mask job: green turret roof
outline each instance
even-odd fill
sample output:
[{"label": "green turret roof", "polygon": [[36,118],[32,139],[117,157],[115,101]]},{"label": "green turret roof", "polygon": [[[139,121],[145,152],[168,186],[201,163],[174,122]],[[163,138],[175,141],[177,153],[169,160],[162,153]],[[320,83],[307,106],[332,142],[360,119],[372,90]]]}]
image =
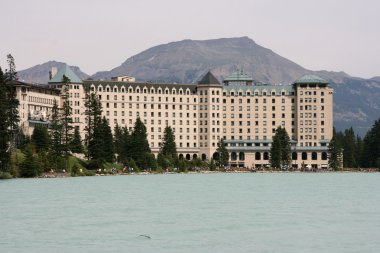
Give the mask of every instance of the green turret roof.
[{"label": "green turret roof", "polygon": [[303,76],[294,82],[294,84],[328,84],[328,81],[327,81],[323,79],[318,76],[314,75],[305,75]]},{"label": "green turret roof", "polygon": [[63,77],[64,75],[70,79],[70,83],[82,83],[82,81],[71,69],[66,63],[62,68],[60,68],[58,72],[49,82],[50,83],[62,83]]},{"label": "green turret roof", "polygon": [[203,76],[203,78],[197,83],[200,84],[220,84],[220,83],[216,77],[215,77],[209,70],[205,76]]},{"label": "green turret roof", "polygon": [[244,81],[251,82],[253,81],[252,77],[249,76],[245,74],[241,71],[238,70],[238,71],[233,72],[231,75],[226,78],[225,78],[223,82],[238,81]]}]

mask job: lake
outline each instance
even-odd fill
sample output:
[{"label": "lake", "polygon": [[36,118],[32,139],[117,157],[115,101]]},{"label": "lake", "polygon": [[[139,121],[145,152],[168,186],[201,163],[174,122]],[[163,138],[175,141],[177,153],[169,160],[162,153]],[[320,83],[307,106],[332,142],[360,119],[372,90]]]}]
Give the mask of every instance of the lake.
[{"label": "lake", "polygon": [[19,252],[78,252],[216,252],[220,253],[241,252],[380,252],[380,173],[277,173],[221,174],[174,174],[42,179],[28,179],[0,180],[0,252],[14,253]]}]

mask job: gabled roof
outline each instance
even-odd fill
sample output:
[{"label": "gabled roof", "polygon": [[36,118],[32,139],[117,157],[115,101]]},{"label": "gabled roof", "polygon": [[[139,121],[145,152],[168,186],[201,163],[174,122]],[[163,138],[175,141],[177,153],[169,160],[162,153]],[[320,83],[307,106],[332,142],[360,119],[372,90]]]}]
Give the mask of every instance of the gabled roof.
[{"label": "gabled roof", "polygon": [[239,70],[234,72],[231,75],[226,78],[225,78],[223,82],[238,81],[251,81],[251,82],[253,81],[252,77],[249,76],[243,73],[243,72]]},{"label": "gabled roof", "polygon": [[49,79],[49,83],[62,83],[63,77],[64,75],[70,79],[70,83],[82,83],[82,81],[71,69],[66,63],[62,68],[60,68],[57,74],[50,80]]},{"label": "gabled roof", "polygon": [[220,84],[220,83],[216,77],[209,71],[208,71],[204,77],[203,75],[203,78],[197,83],[200,84]]},{"label": "gabled roof", "polygon": [[318,76],[314,75],[305,75],[303,76],[294,82],[294,84],[328,84],[328,81],[327,81],[323,79]]}]

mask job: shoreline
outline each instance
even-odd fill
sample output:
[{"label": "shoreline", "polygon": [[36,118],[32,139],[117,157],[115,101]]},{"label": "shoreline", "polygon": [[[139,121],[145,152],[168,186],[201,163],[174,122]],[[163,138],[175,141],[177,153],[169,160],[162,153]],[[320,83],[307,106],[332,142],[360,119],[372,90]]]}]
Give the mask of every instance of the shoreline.
[{"label": "shoreline", "polygon": [[[371,169],[366,170],[354,170],[332,171],[287,171],[275,170],[253,171],[241,170],[219,171],[199,171],[177,172],[146,172],[148,171],[125,173],[114,173],[116,174],[108,173],[97,173],[92,176],[98,177],[107,176],[121,176],[144,175],[161,175],[184,174],[244,174],[242,173],[252,174],[256,173],[261,174],[271,174],[269,173],[276,174],[274,173],[280,174],[284,173],[307,174],[319,174],[342,173],[379,173],[379,170]],[[49,173],[44,173],[40,176],[35,178],[56,178],[85,177],[89,177],[84,175],[71,176],[70,173],[55,173],[47,172]]]}]

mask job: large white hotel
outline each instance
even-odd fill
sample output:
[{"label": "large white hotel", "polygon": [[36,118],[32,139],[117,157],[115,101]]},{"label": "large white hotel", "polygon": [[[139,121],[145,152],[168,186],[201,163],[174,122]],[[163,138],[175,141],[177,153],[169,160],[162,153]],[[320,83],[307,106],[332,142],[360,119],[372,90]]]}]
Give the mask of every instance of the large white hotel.
[{"label": "large white hotel", "polygon": [[135,121],[139,116],[146,126],[150,147],[153,153],[157,155],[163,137],[164,127],[169,126],[173,127],[179,157],[188,160],[195,158],[207,160],[217,156],[216,150],[219,139],[223,139],[229,153],[231,166],[257,167],[269,164],[269,153],[273,135],[278,126],[285,127],[291,139],[292,151],[292,165],[297,168],[306,165],[316,168],[326,167],[328,163],[327,159],[327,147],[332,135],[333,90],[325,80],[313,75],[306,75],[288,85],[266,85],[255,81],[250,77],[239,71],[234,72],[221,83],[209,72],[196,84],[181,84],[137,82],[132,77],[116,77],[109,81],[97,80],[80,80],[69,67],[65,66],[56,73],[47,85],[34,85],[17,81],[17,91],[20,107],[21,126],[25,133],[31,134],[35,125],[48,125],[54,99],[62,105],[61,91],[63,74],[69,78],[69,100],[73,110],[73,124],[80,129],[83,138],[85,123],[84,106],[85,88],[96,93],[100,99],[104,115],[113,129],[117,125],[132,130]]}]

